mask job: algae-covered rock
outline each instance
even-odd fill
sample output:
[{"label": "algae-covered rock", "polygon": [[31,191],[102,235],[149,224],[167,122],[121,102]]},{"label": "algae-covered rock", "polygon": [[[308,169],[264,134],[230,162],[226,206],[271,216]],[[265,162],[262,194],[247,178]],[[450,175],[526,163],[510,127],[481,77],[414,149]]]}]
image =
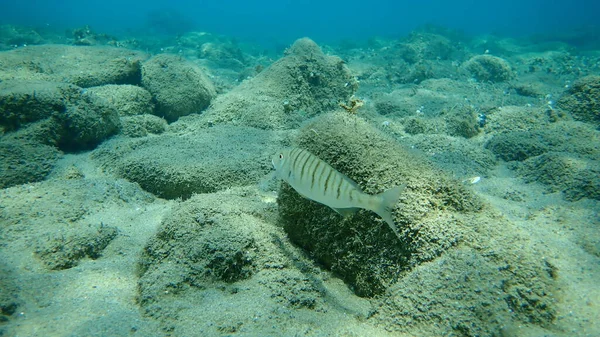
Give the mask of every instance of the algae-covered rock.
[{"label": "algae-covered rock", "polygon": [[515,234],[515,226],[491,211],[461,183],[448,177],[422,157],[395,142],[359,118],[343,113],[332,113],[315,118],[302,129],[294,143],[312,152],[352,179],[367,193],[373,194],[404,183],[406,187],[393,214],[400,236],[395,235],[387,224],[370,211],[361,210],[345,219],[326,206],[302,197],[286,184],[282,184],[278,197],[280,221],[291,240],[303,248],[319,262],[344,280],[358,296],[375,297],[378,311],[373,317],[389,331],[412,334],[446,335],[459,332],[469,335],[496,335],[506,323],[531,322],[543,325],[552,323],[556,315],[550,296],[552,288],[552,265],[541,263],[535,252],[516,248],[528,240]]},{"label": "algae-covered rock", "polygon": [[481,146],[461,137],[456,137],[440,134],[420,134],[406,139],[407,144],[429,155],[429,160],[445,171],[454,173],[454,176],[462,180],[475,176],[487,176],[495,167],[497,163],[495,156],[490,150],[481,148]]},{"label": "algae-covered rock", "polygon": [[202,116],[202,123],[206,125],[217,123],[226,123],[249,126],[265,129],[285,129],[297,126],[307,118],[337,108],[339,103],[346,103],[358,88],[358,83],[345,65],[343,60],[338,57],[324,54],[316,43],[306,37],[298,40],[285,52],[285,56],[262,71],[255,77],[245,81],[229,92],[217,98],[210,107]]},{"label": "algae-covered rock", "polygon": [[67,234],[59,233],[53,237],[40,240],[36,253],[46,267],[52,270],[58,270],[71,268],[77,265],[81,259],[87,257],[92,259],[96,259],[100,257],[102,252],[108,245],[118,234],[117,228],[109,226],[101,226],[97,228],[88,228],[77,230],[73,229],[67,230]]},{"label": "algae-covered rock", "polygon": [[412,64],[424,60],[447,60],[459,50],[454,43],[449,39],[441,35],[423,32],[416,32],[411,34],[403,41],[394,47],[394,50],[399,57]]},{"label": "algae-covered rock", "polygon": [[531,138],[538,138],[550,149],[557,152],[566,152],[575,154],[593,159],[600,158],[600,130],[595,129],[592,124],[567,120],[557,122],[535,130],[531,132]]},{"label": "algae-covered rock", "polygon": [[116,139],[106,144],[93,155],[106,167],[112,169],[125,178],[138,183],[147,191],[164,198],[188,198],[194,193],[209,193],[231,187],[257,183],[263,176],[271,170],[269,159],[275,149],[277,142],[272,141],[277,137],[270,132],[256,129],[221,125],[184,135],[164,134],[156,137],[140,139]]},{"label": "algae-covered rock", "polygon": [[131,137],[143,137],[149,134],[160,134],[164,132],[167,127],[167,123],[164,119],[157,116],[145,114],[144,115],[140,115],[121,117],[121,133],[126,136]]},{"label": "algae-covered rock", "polygon": [[[300,328],[286,323],[273,327],[275,320],[269,319],[268,327],[260,323],[256,324],[256,317],[267,317],[283,308],[291,314],[302,313],[311,317],[322,317],[329,307],[323,297],[324,284],[317,280],[318,270],[303,258],[287,240],[280,227],[266,222],[265,218],[274,219],[275,202],[264,202],[265,195],[259,195],[251,188],[234,188],[229,190],[210,194],[198,194],[179,204],[165,217],[153,238],[148,241],[141,254],[139,264],[139,302],[143,313],[161,322],[163,328],[177,335],[193,335],[199,331],[208,335],[221,335],[225,332],[232,333],[241,329],[252,335],[295,335]],[[195,321],[194,325],[180,324],[180,316],[189,317]],[[248,306],[248,299],[261,304]],[[212,306],[210,311],[198,302]]]},{"label": "algae-covered rock", "polygon": [[4,188],[21,184],[37,182],[45,179],[47,175],[51,172],[62,153],[52,146],[42,144],[34,142],[11,139],[2,139],[0,142],[0,188]]},{"label": "algae-covered rock", "polygon": [[223,68],[227,68],[240,70],[244,67],[245,61],[243,52],[238,46],[232,43],[221,43],[207,42],[200,45],[198,56],[204,59],[207,59],[211,61],[215,64]]},{"label": "algae-covered rock", "polygon": [[[257,267],[255,260],[260,258],[256,255],[258,248],[255,236],[250,229],[235,224],[234,219],[245,216],[240,210],[245,202],[239,202],[235,206],[222,204],[222,208],[212,204],[208,208],[205,200],[218,199],[218,196],[196,196],[183,203],[167,216],[156,236],[147,243],[140,261],[142,277],[141,282],[143,291],[142,296],[143,301],[147,301],[150,294],[158,284],[154,285],[147,283],[151,280],[168,279],[158,274],[166,265],[172,263],[180,264],[184,261],[188,268],[182,266],[181,271],[188,274],[188,280],[181,279],[175,283],[184,282],[194,286],[201,287],[203,283],[211,283],[216,281],[231,283],[249,278]],[[232,198],[239,199],[238,195],[231,195]],[[163,287],[168,285],[161,282]]]},{"label": "algae-covered rock", "polygon": [[87,91],[106,100],[108,104],[113,105],[121,117],[148,114],[152,114],[154,111],[154,105],[151,94],[146,90],[138,86],[130,85],[103,85],[105,86],[92,87],[88,88]]},{"label": "algae-covered rock", "polygon": [[350,284],[358,295],[369,296],[381,293],[397,277],[398,273],[414,265],[434,258],[450,247],[461,241],[466,224],[454,213],[467,212],[477,212],[482,206],[481,202],[459,183],[449,178],[412,152],[400,146],[363,121],[341,113],[333,113],[317,118],[305,126],[297,141],[299,146],[312,152],[355,181],[367,193],[374,194],[394,186],[406,185],[406,191],[402,196],[395,218],[401,235],[400,239],[373,212],[363,211],[345,221],[328,207],[309,201],[296,193],[284,183],[279,197],[280,213],[284,226],[291,239],[309,251],[320,261]]},{"label": "algae-covered rock", "polygon": [[416,116],[411,116],[404,119],[403,122],[405,132],[411,135],[415,135],[429,133],[434,133],[436,125],[433,125],[433,123],[425,118]]},{"label": "algae-covered rock", "polygon": [[551,125],[551,116],[548,115],[547,110],[538,107],[518,106],[503,106],[496,109],[493,109],[486,113],[486,124],[484,130],[488,133],[502,133],[514,131],[529,131]]},{"label": "algae-covered rock", "polygon": [[8,45],[12,48],[19,46],[33,45],[45,43],[45,39],[34,29],[31,27],[25,26],[4,24],[0,26],[0,45]]},{"label": "algae-covered rock", "polygon": [[202,70],[190,62],[186,61],[180,57],[174,55],[160,54],[143,63],[142,68],[142,86],[152,94],[153,99],[156,103],[156,113],[170,121],[174,121],[180,117],[196,112],[200,112],[206,108],[216,94],[214,86]]},{"label": "algae-covered rock", "polygon": [[572,121],[559,121],[545,125],[543,124],[526,131],[510,131],[497,133],[486,143],[485,147],[493,152],[501,159],[507,161],[511,161],[515,160],[522,161],[542,154],[551,151],[569,153],[592,159],[597,158],[600,154],[600,133],[590,125],[585,123]]},{"label": "algae-covered rock", "polygon": [[[551,293],[555,267],[548,263],[540,262],[538,256],[526,250],[516,249],[514,245],[526,242],[527,238],[523,237],[517,238],[501,234],[501,231],[491,231],[483,230],[481,235],[492,235],[488,238],[479,237],[475,243],[476,247],[462,246],[450,250],[434,261],[419,265],[399,279],[382,298],[378,313],[373,317],[390,331],[412,335],[438,336],[445,335],[484,336],[502,335],[507,326],[531,324],[547,327],[555,320],[556,314]],[[477,220],[479,226],[488,228],[508,224],[495,218],[490,222],[483,219]],[[503,240],[499,245],[497,239]]]},{"label": "algae-covered rock", "polygon": [[14,274],[11,273],[11,270],[4,265],[0,265],[0,334],[3,333],[2,324],[8,321],[22,304],[23,304],[18,295],[19,289],[18,284],[14,278]]},{"label": "algae-covered rock", "polygon": [[110,136],[118,132],[120,127],[120,122],[118,114],[115,108],[104,99],[92,93],[86,92],[77,100],[68,105],[65,111],[56,114],[55,117],[62,129],[62,136],[59,141],[59,147],[66,149],[87,149],[92,148]]},{"label": "algae-covered rock", "polygon": [[444,113],[443,118],[446,125],[445,129],[447,134],[453,136],[457,136],[467,138],[471,138],[479,134],[480,130],[480,127],[477,114],[475,112],[471,107],[463,105],[456,109]]},{"label": "algae-covered rock", "polygon": [[486,145],[486,148],[490,150],[500,158],[505,161],[522,161],[528,158],[536,156],[548,151],[548,147],[542,140],[537,137],[532,136],[531,132],[517,131],[495,135]]},{"label": "algae-covered rock", "polygon": [[46,81],[71,83],[81,87],[89,87],[107,84],[139,84],[141,76],[140,64],[146,57],[144,53],[124,49],[109,47],[98,47],[55,45],[40,45],[38,46],[29,46],[0,53],[0,79],[42,80]]},{"label": "algae-covered rock", "polygon": [[600,160],[594,159],[586,158],[576,154],[560,152],[549,152],[542,155],[528,159],[520,166],[518,166],[518,172],[529,182],[540,182],[546,185],[549,191],[554,192],[563,192],[564,196],[567,200],[574,201],[586,198],[600,200]]},{"label": "algae-covered rock", "polygon": [[559,99],[558,103],[559,107],[571,113],[575,119],[582,121],[595,123],[596,125],[600,125],[600,76],[592,75],[580,79],[574,83],[567,91],[564,96]]},{"label": "algae-covered rock", "polygon": [[517,94],[523,96],[537,98],[543,98],[547,89],[542,83],[538,82],[524,81],[522,80],[515,83],[511,84],[511,88],[514,89]]},{"label": "algae-covered rock", "polygon": [[60,111],[64,111],[68,102],[80,96],[80,87],[65,83],[41,81],[37,80],[32,81],[24,80],[7,80],[0,82],[0,124],[9,130],[13,130],[18,128],[22,125],[50,117],[55,113]]},{"label": "algae-covered rock", "polygon": [[384,94],[374,100],[376,110],[379,114],[400,117],[406,117],[417,114],[430,114],[440,110],[452,100],[444,91],[438,90],[434,90],[419,87],[421,88],[407,88],[395,90],[389,93]]},{"label": "algae-covered rock", "polygon": [[484,82],[490,81],[491,82],[505,82],[513,78],[514,75],[509,63],[505,59],[490,55],[477,55],[468,60],[463,66],[471,75],[471,76],[479,81]]}]

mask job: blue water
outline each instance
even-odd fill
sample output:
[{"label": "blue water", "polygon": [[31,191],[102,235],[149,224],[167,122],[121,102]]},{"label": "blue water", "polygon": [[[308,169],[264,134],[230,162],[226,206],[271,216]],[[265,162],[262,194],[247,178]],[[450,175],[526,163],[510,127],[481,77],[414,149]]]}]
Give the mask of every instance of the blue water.
[{"label": "blue water", "polygon": [[545,0],[505,0],[501,1],[443,0],[408,1],[376,0],[318,1],[314,0],[234,1],[194,1],[190,0],[168,1],[149,0],[143,1],[106,0],[102,1],[48,0],[0,0],[0,24],[47,26],[61,29],[90,25],[94,30],[114,34],[136,32],[177,34],[191,29],[232,36],[244,40],[290,42],[299,37],[308,36],[319,42],[331,42],[346,39],[364,39],[374,36],[395,37],[405,35],[412,30],[426,24],[438,25],[467,33],[471,35],[492,33],[504,36],[543,35],[562,34],[583,28],[587,30],[597,29],[598,14],[600,10],[600,1],[588,0],[557,0],[552,2]]}]

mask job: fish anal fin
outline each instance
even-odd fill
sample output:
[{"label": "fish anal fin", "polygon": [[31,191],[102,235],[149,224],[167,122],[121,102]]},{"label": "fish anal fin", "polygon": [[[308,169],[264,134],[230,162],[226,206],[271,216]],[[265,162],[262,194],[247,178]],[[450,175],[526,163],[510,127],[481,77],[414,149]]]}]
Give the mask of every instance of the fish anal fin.
[{"label": "fish anal fin", "polygon": [[352,207],[354,208],[331,208],[334,210],[345,218],[347,218],[356,213],[359,209],[360,208],[356,208]]}]

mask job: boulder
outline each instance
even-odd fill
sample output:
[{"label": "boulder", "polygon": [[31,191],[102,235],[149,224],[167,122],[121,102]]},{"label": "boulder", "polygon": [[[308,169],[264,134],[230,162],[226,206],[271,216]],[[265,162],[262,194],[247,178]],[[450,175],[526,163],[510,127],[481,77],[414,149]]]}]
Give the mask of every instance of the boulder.
[{"label": "boulder", "polygon": [[141,77],[141,61],[146,59],[146,55],[140,52],[124,49],[104,46],[100,47],[56,45],[40,45],[38,46],[29,46],[0,53],[0,80],[14,79],[29,80],[41,80],[55,82],[67,82],[83,88],[108,84],[139,84]]},{"label": "boulder", "polygon": [[505,82],[511,79],[515,76],[508,62],[501,58],[490,55],[477,55],[468,60],[462,67],[469,72],[473,78],[481,82]]},{"label": "boulder", "polygon": [[91,149],[110,136],[116,134],[120,128],[120,122],[117,110],[104,99],[89,92],[84,92],[79,99],[68,105],[65,111],[56,114],[55,118],[58,122],[61,128],[62,137],[61,135],[58,145],[63,149],[72,150]]},{"label": "boulder", "polygon": [[572,86],[567,91],[558,101],[558,105],[560,108],[570,112],[576,120],[593,123],[597,126],[600,126],[600,76],[592,75],[580,79],[574,82]]},{"label": "boulder", "polygon": [[316,43],[306,37],[298,40],[285,52],[285,56],[262,71],[256,76],[245,81],[227,93],[218,97],[202,116],[201,122],[203,126],[218,123],[226,123],[249,126],[264,129],[285,129],[298,126],[301,122],[313,116],[338,108],[340,103],[346,103],[358,88],[358,83],[346,66],[343,60],[338,57],[325,55]]},{"label": "boulder", "polygon": [[170,121],[175,121],[180,117],[196,112],[200,112],[206,108],[216,94],[214,86],[202,70],[192,63],[174,55],[161,54],[151,58],[142,65],[142,86],[152,94],[153,99],[156,103],[156,113]]},{"label": "boulder", "polygon": [[13,130],[18,129],[21,125],[38,121],[50,117],[55,113],[65,110],[68,102],[80,96],[81,88],[67,83],[42,81],[36,80],[7,80],[0,82],[0,125],[4,126],[7,130]]},{"label": "boulder", "polygon": [[167,133],[156,137],[135,139],[116,139],[102,145],[92,156],[99,160],[103,166],[113,170],[119,175],[131,181],[136,182],[144,189],[160,197],[169,199],[182,198],[186,199],[195,193],[210,193],[236,186],[241,186],[258,183],[262,177],[271,170],[270,156],[276,151],[275,147],[277,143],[275,135],[267,131],[244,127],[235,127],[223,125],[183,135]]},{"label": "boulder", "polygon": [[152,95],[146,90],[138,86],[130,85],[105,85],[101,86],[88,88],[87,91],[106,100],[108,104],[112,105],[117,111],[120,117],[148,114],[154,113],[154,104],[152,101]]}]

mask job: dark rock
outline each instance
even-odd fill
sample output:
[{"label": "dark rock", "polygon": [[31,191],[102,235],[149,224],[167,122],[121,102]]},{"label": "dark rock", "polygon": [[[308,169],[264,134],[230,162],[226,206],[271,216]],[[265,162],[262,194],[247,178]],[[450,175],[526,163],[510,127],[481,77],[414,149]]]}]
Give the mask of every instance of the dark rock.
[{"label": "dark rock", "polygon": [[38,81],[14,80],[7,80],[0,82],[0,125],[5,126],[9,130],[14,130],[18,128],[22,125],[50,117],[55,113],[66,110],[67,103],[80,95],[80,88],[76,86],[65,83]]},{"label": "dark rock", "polygon": [[113,106],[109,104],[106,100],[91,93],[86,92],[77,100],[68,106],[64,112],[55,115],[56,119],[59,123],[62,129],[62,136],[58,144],[62,149],[73,150],[88,149],[92,148],[110,136],[117,133],[120,127],[120,122],[118,113]]}]

